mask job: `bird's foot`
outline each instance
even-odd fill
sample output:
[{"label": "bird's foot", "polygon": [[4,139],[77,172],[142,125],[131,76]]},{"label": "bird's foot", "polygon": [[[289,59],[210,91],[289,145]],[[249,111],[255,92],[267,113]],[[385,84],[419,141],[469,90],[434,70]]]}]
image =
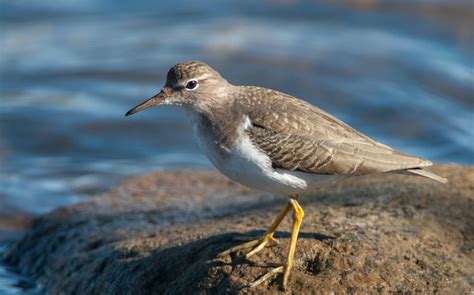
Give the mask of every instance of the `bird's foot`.
[{"label": "bird's foot", "polygon": [[254,288],[271,279],[279,274],[283,274],[283,281],[282,286],[281,286],[283,290],[287,290],[288,277],[289,277],[291,267],[290,267],[286,265],[283,265],[272,269],[265,274],[260,277],[255,281],[247,286],[249,287],[247,288]]},{"label": "bird's foot", "polygon": [[[228,255],[234,253],[238,252],[244,249],[253,248],[250,252],[248,252],[245,256],[246,259],[254,255],[264,249],[265,247],[270,241],[276,244],[279,244],[278,240],[273,237],[273,233],[268,233],[259,239],[255,239],[236,246],[229,249],[220,253],[219,253],[217,257],[223,257]],[[244,238],[240,237],[239,240],[248,240],[247,236]]]}]

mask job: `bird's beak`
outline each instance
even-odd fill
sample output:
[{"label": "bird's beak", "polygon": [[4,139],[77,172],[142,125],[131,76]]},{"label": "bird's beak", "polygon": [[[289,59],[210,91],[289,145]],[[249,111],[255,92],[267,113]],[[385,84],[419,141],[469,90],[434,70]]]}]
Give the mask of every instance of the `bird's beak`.
[{"label": "bird's beak", "polygon": [[143,102],[133,108],[126,113],[125,116],[129,116],[153,106],[161,104],[168,96],[168,88],[167,90],[166,88],[162,90],[157,94]]}]

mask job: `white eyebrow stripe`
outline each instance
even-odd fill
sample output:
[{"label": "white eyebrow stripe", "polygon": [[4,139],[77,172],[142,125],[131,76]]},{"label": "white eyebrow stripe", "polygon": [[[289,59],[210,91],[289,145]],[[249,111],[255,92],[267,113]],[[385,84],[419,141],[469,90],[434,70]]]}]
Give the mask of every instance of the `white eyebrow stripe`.
[{"label": "white eyebrow stripe", "polygon": [[180,87],[180,86],[184,87],[189,81],[193,80],[197,80],[199,84],[200,79],[201,80],[203,80],[208,78],[212,76],[212,75],[207,73],[196,77],[192,78],[189,79],[184,82],[184,85],[181,85],[177,80],[173,85],[173,87]]},{"label": "white eyebrow stripe", "polygon": [[206,74],[201,75],[193,78],[189,79],[187,82],[191,80],[203,80],[210,77],[211,75],[206,73]]}]

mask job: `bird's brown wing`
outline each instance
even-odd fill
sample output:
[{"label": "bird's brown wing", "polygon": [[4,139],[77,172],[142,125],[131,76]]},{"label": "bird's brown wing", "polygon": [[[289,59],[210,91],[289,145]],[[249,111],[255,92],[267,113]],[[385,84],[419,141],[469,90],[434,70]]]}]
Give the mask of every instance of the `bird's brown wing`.
[{"label": "bird's brown wing", "polygon": [[282,168],[320,174],[362,175],[366,174],[423,167],[432,164],[428,161],[396,152],[391,152],[381,148],[364,142],[339,140],[313,140],[296,135],[286,135],[261,127],[251,126],[246,131],[252,142],[270,157],[275,168]]},{"label": "bird's brown wing", "polygon": [[258,125],[282,134],[292,134],[297,135],[311,139],[343,139],[364,141],[389,150],[393,149],[370,138],[359,132],[347,124],[328,113],[312,105],[307,102],[286,94],[269,89],[250,86],[242,86],[241,96],[236,102],[245,114],[248,114],[254,124]]},{"label": "bird's brown wing", "polygon": [[[285,94],[268,89],[253,87],[246,87],[246,94],[239,101],[242,112],[249,116],[252,126],[246,130],[252,141],[270,157],[275,167],[321,174],[346,174],[357,175],[430,166],[432,163],[423,159],[404,154],[378,142],[364,135],[338,119],[306,102]],[[249,90],[253,95],[248,95]]]}]

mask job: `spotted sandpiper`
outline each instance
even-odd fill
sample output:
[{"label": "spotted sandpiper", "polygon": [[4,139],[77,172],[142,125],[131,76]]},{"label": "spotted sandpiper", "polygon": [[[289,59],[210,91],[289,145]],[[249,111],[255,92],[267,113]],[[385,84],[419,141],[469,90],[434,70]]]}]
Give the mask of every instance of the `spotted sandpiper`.
[{"label": "spotted sandpiper", "polygon": [[289,250],[286,262],[265,274],[249,286],[254,287],[280,273],[283,274],[282,288],[286,288],[293,261],[297,239],[304,212],[298,202],[298,194],[317,189],[323,182],[330,182],[345,178],[371,174],[393,172],[423,176],[444,183],[446,179],[422,169],[433,162],[405,154],[369,138],[328,113],[302,100],[274,90],[251,86],[235,86],[226,81],[219,73],[203,62],[195,61],[187,61],[175,65],[168,72],[165,86],[159,93],[128,111],[127,116],[156,105],[172,104],[182,106],[186,111],[192,123],[194,133],[200,146],[214,165],[229,178],[246,186],[265,191],[289,196],[289,200],[265,234],[259,239],[251,241],[222,252],[219,256],[223,256],[246,249],[251,249],[245,256],[247,258],[262,250],[271,241],[276,241],[273,236],[282,219],[293,209],[293,224]]}]

